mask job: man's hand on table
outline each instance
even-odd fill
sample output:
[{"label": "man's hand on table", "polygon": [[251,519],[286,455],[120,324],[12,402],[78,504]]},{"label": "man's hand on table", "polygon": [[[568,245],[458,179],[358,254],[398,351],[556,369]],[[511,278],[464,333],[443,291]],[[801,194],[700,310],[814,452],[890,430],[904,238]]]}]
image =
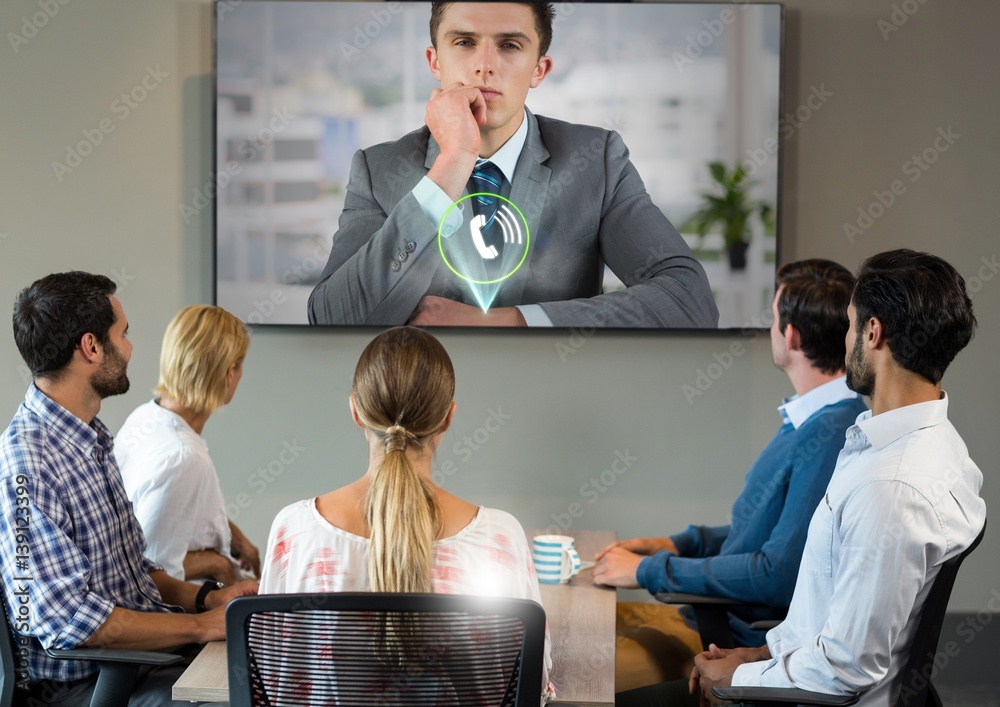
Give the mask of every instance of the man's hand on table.
[{"label": "man's hand on table", "polygon": [[662,551],[667,551],[675,554],[679,554],[675,545],[669,537],[664,537],[660,538],[634,538],[626,540],[617,541],[609,545],[597,554],[594,560],[600,560],[603,555],[613,548],[622,548],[630,552],[640,555],[652,555]]},{"label": "man's hand on table", "polygon": [[205,598],[205,607],[210,610],[220,607],[224,608],[233,599],[242,596],[250,596],[258,594],[259,582],[255,580],[244,580],[233,585],[214,591],[208,593]]},{"label": "man's hand on table", "polygon": [[710,643],[709,650],[695,656],[695,666],[692,670],[689,680],[689,692],[694,695],[697,689],[701,691],[701,705],[728,704],[712,696],[711,689],[715,686],[729,686],[735,671],[743,663],[760,661],[770,658],[769,647],[722,649]]},{"label": "man's hand on table", "polygon": [[513,307],[492,309],[484,313],[480,308],[437,296],[427,295],[422,297],[407,323],[416,326],[526,326],[526,322],[518,309]]},{"label": "man's hand on table", "polygon": [[643,557],[627,550],[617,544],[613,544],[595,556],[596,563],[593,574],[593,582],[597,584],[625,588],[639,588],[636,575],[638,567]]},{"label": "man's hand on table", "polygon": [[226,639],[225,622],[225,608],[232,599],[242,596],[252,596],[258,593],[259,583],[255,580],[245,580],[233,585],[208,593],[205,598],[205,605],[208,611],[195,615],[201,625],[202,636],[199,642],[204,643]]}]

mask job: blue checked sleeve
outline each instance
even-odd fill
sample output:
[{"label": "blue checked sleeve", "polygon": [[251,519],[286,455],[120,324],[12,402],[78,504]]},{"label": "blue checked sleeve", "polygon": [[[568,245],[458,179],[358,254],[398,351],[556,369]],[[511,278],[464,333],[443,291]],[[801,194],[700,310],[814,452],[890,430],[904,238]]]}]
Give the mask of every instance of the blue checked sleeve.
[{"label": "blue checked sleeve", "polygon": [[8,536],[0,541],[0,560],[5,574],[4,591],[18,633],[36,637],[45,648],[63,649],[76,647],[88,640],[107,619],[114,607],[114,602],[90,592],[89,581],[91,570],[88,560],[70,538],[74,528],[68,513],[46,480],[46,467],[53,462],[41,458],[30,443],[5,448],[0,464],[0,515],[9,525]]}]

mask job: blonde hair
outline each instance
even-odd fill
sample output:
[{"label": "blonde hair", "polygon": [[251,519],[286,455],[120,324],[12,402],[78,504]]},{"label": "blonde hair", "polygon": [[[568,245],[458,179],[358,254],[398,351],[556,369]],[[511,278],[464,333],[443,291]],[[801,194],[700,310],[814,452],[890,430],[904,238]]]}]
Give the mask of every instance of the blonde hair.
[{"label": "blonde hair", "polygon": [[429,483],[416,473],[405,453],[408,446],[422,447],[431,436],[443,427],[454,397],[454,371],[450,358],[439,341],[424,331],[409,327],[397,327],[381,333],[364,349],[356,368],[353,384],[354,406],[360,420],[385,446],[385,454],[373,476],[364,504],[364,514],[369,533],[368,574],[371,590],[381,592],[431,592],[432,543],[440,531],[440,513]]},{"label": "blonde hair", "polygon": [[183,309],[170,321],[164,336],[161,351],[159,381],[153,393],[158,397],[167,397],[195,413],[211,413],[225,404],[227,390],[226,373],[234,363],[241,364],[248,350],[250,339],[246,326],[236,317],[220,307],[205,305],[193,305]]}]

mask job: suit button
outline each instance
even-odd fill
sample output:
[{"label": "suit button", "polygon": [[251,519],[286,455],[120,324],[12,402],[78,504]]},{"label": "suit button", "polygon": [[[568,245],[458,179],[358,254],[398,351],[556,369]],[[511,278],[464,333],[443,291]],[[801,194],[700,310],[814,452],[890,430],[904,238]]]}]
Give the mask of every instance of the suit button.
[{"label": "suit button", "polygon": [[408,252],[414,252],[416,248],[416,244],[414,241],[410,240],[405,243],[405,250]]},{"label": "suit button", "polygon": [[392,260],[390,264],[390,266],[391,270],[395,271],[399,271],[401,267],[401,266],[400,262],[396,260]]},{"label": "suit button", "polygon": [[397,258],[399,262],[403,262],[407,259],[408,255],[408,253],[404,251],[402,251],[397,254]]}]

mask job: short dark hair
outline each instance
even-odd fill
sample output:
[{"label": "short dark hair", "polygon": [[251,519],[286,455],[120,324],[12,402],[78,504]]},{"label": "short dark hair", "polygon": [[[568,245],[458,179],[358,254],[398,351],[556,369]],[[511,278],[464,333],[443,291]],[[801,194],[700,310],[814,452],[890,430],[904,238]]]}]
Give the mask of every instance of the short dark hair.
[{"label": "short dark hair", "polygon": [[[551,44],[552,36],[552,28],[555,12],[552,4],[547,2],[529,2],[516,2],[512,3],[530,6],[535,18],[535,28],[539,38],[539,57],[546,55]],[[432,44],[437,50],[437,36],[444,11],[453,2],[432,2],[430,22],[430,35]]]},{"label": "short dark hair", "polygon": [[800,333],[802,351],[815,369],[831,375],[844,369],[846,350],[845,339],[849,326],[847,311],[854,285],[854,277],[846,268],[832,261],[821,259],[810,259],[785,264],[776,273],[776,291],[780,290],[776,306],[779,331],[784,332],[789,323]]},{"label": "short dark hair", "polygon": [[878,319],[894,360],[901,366],[936,384],[940,381],[952,360],[972,339],[977,324],[963,278],[953,266],[937,256],[907,249],[900,249],[875,255],[862,262],[853,295],[858,335],[863,334],[867,322],[872,318]]},{"label": "short dark hair", "polygon": [[15,341],[21,355],[34,377],[56,378],[71,360],[74,350],[84,335],[91,332],[103,347],[110,342],[109,331],[115,320],[115,313],[109,298],[116,292],[116,283],[108,277],[77,271],[49,275],[36,281],[19,293],[14,303],[13,328]]}]

